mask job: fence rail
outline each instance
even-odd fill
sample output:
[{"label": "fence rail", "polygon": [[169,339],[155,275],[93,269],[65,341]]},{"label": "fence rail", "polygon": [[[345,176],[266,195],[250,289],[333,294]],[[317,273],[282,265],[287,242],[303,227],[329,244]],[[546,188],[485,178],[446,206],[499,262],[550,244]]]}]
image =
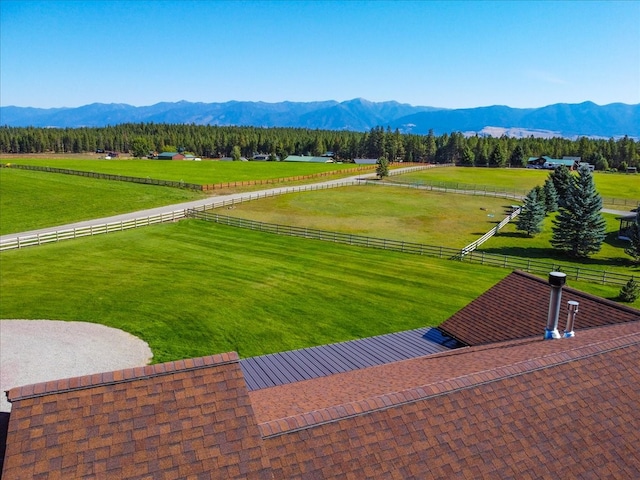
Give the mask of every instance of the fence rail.
[{"label": "fence rail", "polygon": [[[113,222],[90,226],[59,230],[35,234],[14,237],[0,241],[0,251],[18,249],[87,236],[102,234],[161,223],[180,220],[186,217],[186,210],[182,209],[157,215],[140,217],[130,220]],[[345,181],[328,184],[314,185],[306,185],[286,187],[273,191],[259,192],[247,194],[232,199],[208,203],[195,208],[195,210],[204,211],[232,206],[241,203],[283,194],[343,187],[359,184],[359,181]]]},{"label": "fence rail", "polygon": [[60,230],[30,235],[20,236],[0,242],[0,251],[22,248],[89,236],[104,234],[157,224],[176,221],[185,218],[186,210],[176,210],[176,211],[144,217],[123,221],[113,222],[96,225]]},{"label": "fence rail", "polygon": [[335,175],[341,173],[352,173],[373,170],[375,166],[367,165],[341,170],[337,170],[312,174],[272,179],[241,181],[226,182],[215,184],[197,184],[181,181],[164,180],[149,178],[118,175],[87,171],[81,171],[69,169],[50,167],[16,164],[2,164],[2,167],[9,168],[13,168],[71,175],[125,182],[182,188],[200,191],[208,191],[220,189],[244,186],[267,185],[305,180]]},{"label": "fence rail", "polygon": [[[446,193],[456,193],[503,198],[518,200],[522,200],[529,192],[529,190],[503,188],[492,186],[454,182],[432,181],[421,181],[419,182],[392,182],[396,186],[403,186],[409,188],[425,189],[431,191],[440,191]],[[604,205],[634,208],[640,206],[640,199],[624,199],[608,197],[601,197]]]},{"label": "fence rail", "polygon": [[470,244],[463,248],[460,254],[462,258],[469,253],[476,250],[480,246],[496,234],[508,223],[521,213],[521,207],[518,206],[514,208],[512,212],[508,215],[495,227],[478,239]]},{"label": "fence rail", "polygon": [[373,248],[459,261],[503,268],[523,270],[531,273],[545,275],[552,271],[562,271],[572,280],[618,286],[623,285],[635,276],[611,272],[589,269],[565,264],[544,262],[523,258],[472,251],[463,254],[463,250],[446,247],[429,245],[336,232],[300,227],[268,223],[234,217],[201,210],[187,210],[187,217],[213,222],[220,224],[274,234],[326,241],[363,247]]}]

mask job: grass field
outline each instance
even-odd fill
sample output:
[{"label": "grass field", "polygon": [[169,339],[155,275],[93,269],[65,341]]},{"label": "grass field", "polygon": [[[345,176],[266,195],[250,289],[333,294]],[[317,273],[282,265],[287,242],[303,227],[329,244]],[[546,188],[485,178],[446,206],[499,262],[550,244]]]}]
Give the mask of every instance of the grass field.
[{"label": "grass field", "polygon": [[501,269],[468,265],[450,261],[273,235],[190,220],[182,222],[2,253],[0,318],[17,318],[77,320],[99,323],[123,329],[147,341],[153,350],[156,362],[233,350],[248,356],[333,342],[438,324],[510,272]]},{"label": "grass field", "polygon": [[[290,225],[453,248],[461,248],[478,239],[504,217],[509,201],[489,197],[439,193],[405,188],[363,186],[283,196],[238,205],[223,214],[275,224]],[[481,246],[480,250],[490,253],[535,259],[550,263],[579,264],[591,269],[613,271],[629,275],[640,273],[640,266],[633,264],[630,257],[624,253],[626,243],[617,239],[619,223],[614,214],[604,214],[609,232],[600,252],[587,259],[574,260],[551,248],[552,227],[551,216],[546,219],[543,233],[533,237],[529,237],[515,229],[515,222],[508,224],[495,236]]]},{"label": "grass field", "polygon": [[[503,189],[512,189],[526,192],[536,186],[543,185],[550,172],[550,170],[520,169],[472,168],[458,167],[448,167],[419,171],[389,178],[393,181],[400,181],[408,183],[446,182],[489,187],[497,187]],[[598,191],[602,197],[635,200],[640,201],[640,175],[633,175],[595,172],[594,178]]]},{"label": "grass field", "polygon": [[126,160],[110,160],[19,158],[8,163],[28,165],[44,166],[117,175],[175,181],[198,184],[212,184],[241,181],[277,179],[335,171],[357,167],[351,164],[298,163],[290,162],[262,162],[178,161],[143,160],[138,159]]},{"label": "grass field", "polygon": [[368,186],[335,189],[280,196],[238,205],[231,210],[223,213],[236,217],[246,218],[274,224],[289,225],[439,246],[461,248],[472,242],[495,226],[504,216],[509,203],[503,199],[448,194],[401,188]]},{"label": "grass field", "polygon": [[133,211],[192,200],[204,197],[204,193],[172,188],[95,179],[66,175],[2,168],[0,172],[0,234],[14,233]]},{"label": "grass field", "polygon": [[[16,251],[2,252],[0,318],[16,318],[76,320],[98,323],[122,329],[149,342],[157,362],[234,350],[244,357],[381,334],[440,323],[508,274],[509,270],[412,255],[267,234],[192,220]],[[617,296],[618,288],[570,282],[571,286],[609,298]],[[633,305],[640,308],[640,300]]]}]

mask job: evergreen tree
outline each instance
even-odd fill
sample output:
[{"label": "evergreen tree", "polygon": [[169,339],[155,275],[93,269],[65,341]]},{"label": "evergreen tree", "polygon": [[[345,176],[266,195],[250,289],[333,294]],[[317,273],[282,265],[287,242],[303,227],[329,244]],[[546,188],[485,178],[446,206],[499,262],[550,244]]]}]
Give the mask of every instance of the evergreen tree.
[{"label": "evergreen tree", "polygon": [[501,143],[498,143],[494,148],[489,158],[489,162],[490,166],[499,167],[504,167],[506,164],[506,155],[504,151]]},{"label": "evergreen tree", "polygon": [[545,217],[545,207],[544,202],[538,197],[538,189],[534,188],[527,195],[524,200],[524,204],[522,210],[517,219],[516,228],[521,231],[525,231],[527,235],[532,236],[542,231],[542,223]]},{"label": "evergreen tree", "polygon": [[621,301],[632,303],[640,297],[640,285],[632,278],[622,287],[619,293],[619,297]]},{"label": "evergreen tree", "polygon": [[376,172],[377,176],[381,179],[389,175],[389,163],[386,157],[380,157],[377,162]]},{"label": "evergreen tree", "polygon": [[544,184],[543,189],[545,196],[545,205],[546,213],[550,213],[554,212],[558,210],[558,194],[556,190],[552,180],[549,178],[547,178]]},{"label": "evergreen tree", "polygon": [[564,206],[568,191],[572,180],[572,176],[569,170],[566,166],[562,165],[557,167],[554,171],[550,173],[549,178],[551,178],[558,196],[558,206],[560,207]]},{"label": "evergreen tree", "polygon": [[239,161],[241,158],[241,150],[239,146],[238,145],[234,145],[232,149],[232,154],[231,154],[233,162],[234,161]]},{"label": "evergreen tree", "polygon": [[606,235],[606,223],[600,212],[602,205],[602,200],[595,188],[592,175],[587,165],[579,166],[578,177],[573,177],[566,195],[565,203],[560,208],[560,212],[554,221],[553,234],[551,241],[552,246],[575,257],[584,258],[599,251]]},{"label": "evergreen tree", "polygon": [[465,166],[474,166],[475,159],[475,155],[472,150],[467,144],[463,149],[461,158],[460,163]]},{"label": "evergreen tree", "polygon": [[524,152],[522,147],[519,143],[514,149],[509,159],[510,167],[521,167],[526,166],[526,161],[524,156]]},{"label": "evergreen tree", "polygon": [[628,231],[627,235],[630,240],[630,246],[625,249],[625,253],[629,255],[633,258],[636,263],[640,263],[640,209],[639,207],[636,217],[636,221],[631,226]]}]

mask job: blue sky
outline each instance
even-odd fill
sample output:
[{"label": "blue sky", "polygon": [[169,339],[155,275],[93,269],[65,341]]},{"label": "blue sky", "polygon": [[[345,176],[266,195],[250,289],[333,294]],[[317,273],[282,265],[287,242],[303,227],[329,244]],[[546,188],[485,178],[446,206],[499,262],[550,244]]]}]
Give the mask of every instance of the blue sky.
[{"label": "blue sky", "polygon": [[555,103],[640,103],[640,1],[341,1],[201,1],[0,0],[0,106],[75,107],[91,103],[124,103],[140,106],[166,101],[223,102],[232,100],[276,102],[283,101],[347,100],[360,97],[373,101],[395,100],[403,103],[449,108],[507,105],[513,107],[538,107]]}]

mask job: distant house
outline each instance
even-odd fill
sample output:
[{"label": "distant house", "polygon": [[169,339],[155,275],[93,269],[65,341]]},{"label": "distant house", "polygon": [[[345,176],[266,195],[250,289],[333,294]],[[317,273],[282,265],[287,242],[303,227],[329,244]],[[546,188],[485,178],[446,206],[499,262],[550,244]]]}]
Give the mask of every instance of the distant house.
[{"label": "distant house", "polygon": [[175,152],[161,152],[156,158],[159,160],[181,160],[185,159],[185,155],[181,153]]},{"label": "distant house", "polygon": [[575,170],[580,165],[581,157],[563,156],[563,159],[557,159],[547,156],[541,156],[537,157],[529,157],[527,161],[527,168],[550,169],[554,169],[561,165],[566,166],[570,170]]},{"label": "distant house", "polygon": [[329,157],[317,156],[308,156],[288,155],[284,161],[289,162],[296,162],[317,163],[332,163],[333,159]]}]

